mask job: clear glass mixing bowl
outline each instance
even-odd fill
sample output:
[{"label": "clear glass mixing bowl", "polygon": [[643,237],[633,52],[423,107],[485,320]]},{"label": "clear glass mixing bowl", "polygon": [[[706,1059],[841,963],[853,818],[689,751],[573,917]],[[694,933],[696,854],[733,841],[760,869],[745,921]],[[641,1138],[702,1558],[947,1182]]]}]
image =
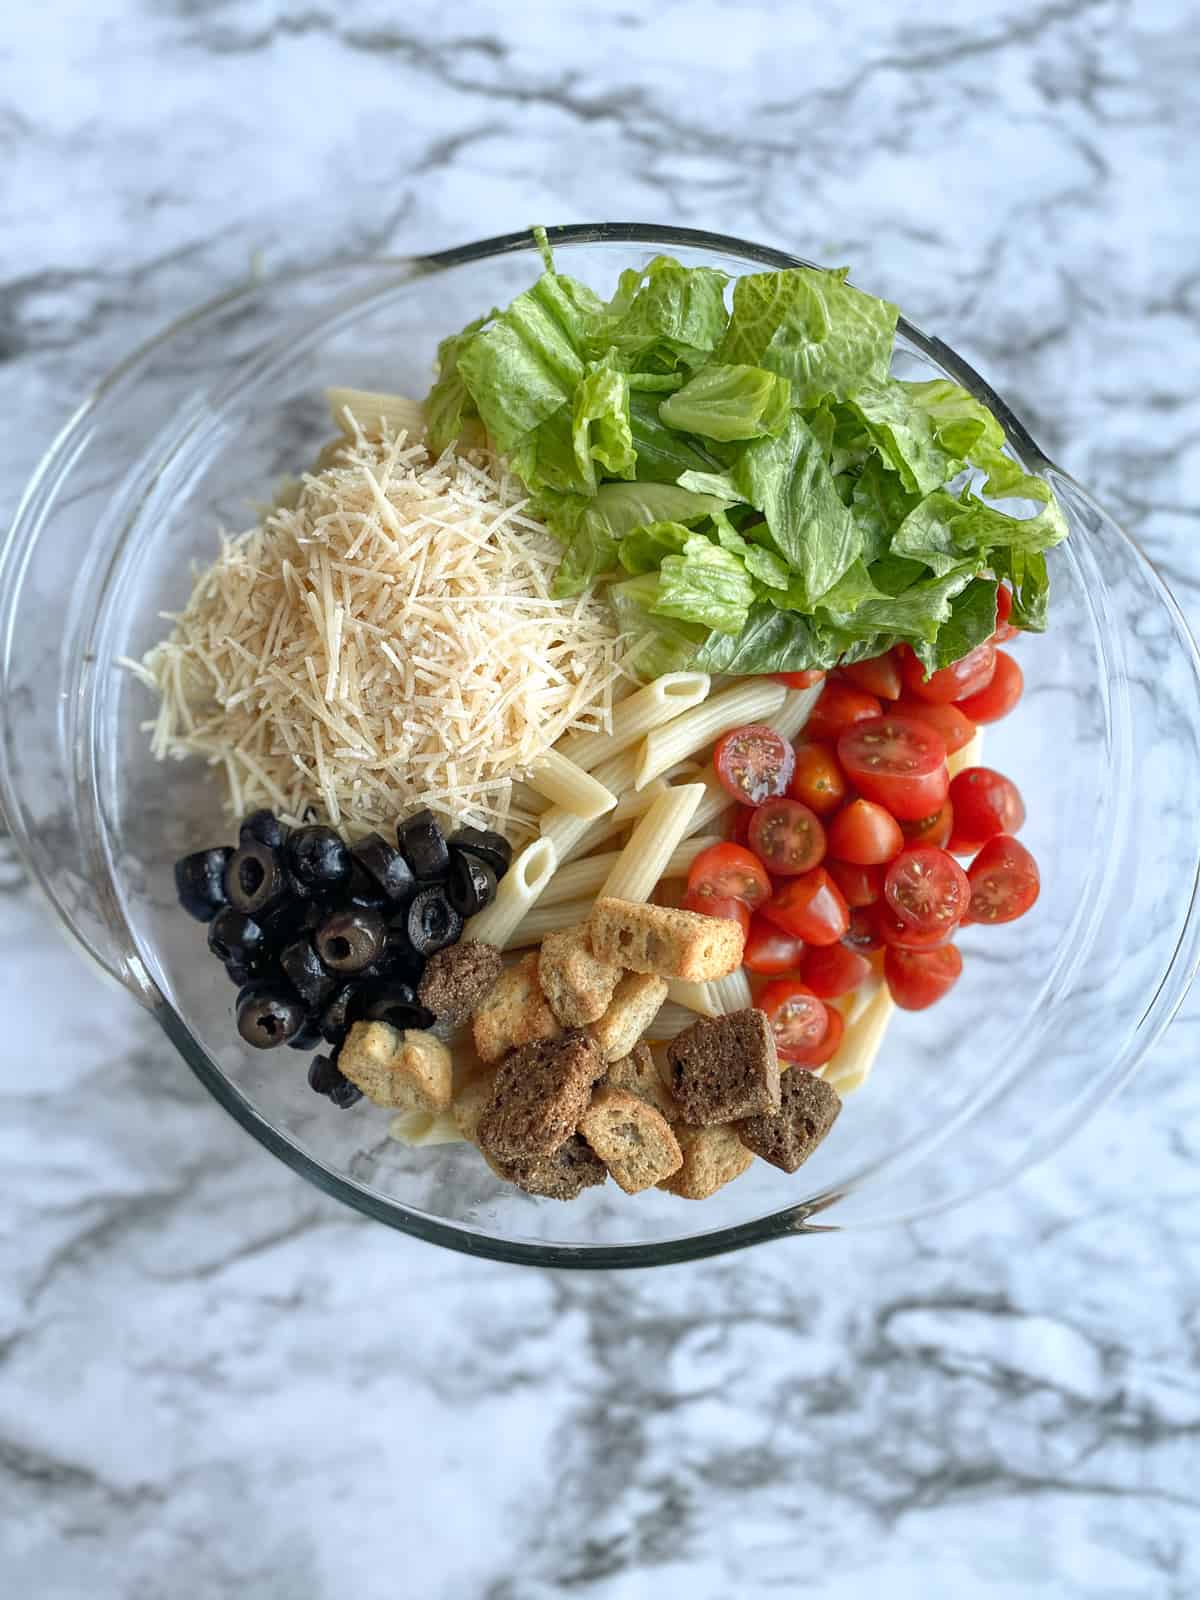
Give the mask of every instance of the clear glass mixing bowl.
[{"label": "clear glass mixing bowl", "polygon": [[[746,1176],[700,1205],[655,1191],[630,1200],[609,1184],[568,1205],[533,1200],[499,1184],[469,1147],[408,1148],[387,1138],[388,1114],[365,1104],[342,1114],[306,1089],[304,1056],[242,1048],[231,1025],[231,988],[204,950],[202,931],[174,906],[171,865],[179,854],[221,835],[216,790],[202,765],[154,763],[139,725],[151,710],[147,691],[113,661],[147,650],[189,591],[189,564],[212,559],[217,529],[249,526],[281,477],[311,459],[330,431],[322,390],[331,383],[423,394],[439,338],[525,287],[539,268],[531,237],[525,232],[426,257],[356,263],[250,284],[190,314],[121,365],[79,409],[37,469],[0,555],[0,803],[34,875],[81,946],[156,1016],[177,1052],[239,1123],[308,1180],[373,1217],[429,1240],[488,1257],[558,1266],[646,1265],[697,1257],[781,1236],[872,1225],[911,1217],[976,1195],[1055,1149],[1132,1073],[1176,1011],[1200,957],[1200,680],[1196,650],[1172,597],[1133,543],[1072,479],[1050,463],[1006,404],[942,342],[901,321],[897,370],[906,376],[948,374],[995,410],[1022,465],[1051,479],[1071,524],[1071,540],[1054,552],[1051,630],[1018,646],[1029,686],[1019,713],[988,732],[988,761],[1017,776],[1029,806],[1025,838],[1044,866],[1037,912],[1009,928],[964,933],[965,979],[934,1012],[896,1017],[870,1083],[848,1101],[835,1133],[793,1178],[757,1161]],[[780,251],[705,233],[635,224],[552,229],[558,264],[600,290],[614,284],[619,268],[663,250],[734,273],[803,264]]]}]

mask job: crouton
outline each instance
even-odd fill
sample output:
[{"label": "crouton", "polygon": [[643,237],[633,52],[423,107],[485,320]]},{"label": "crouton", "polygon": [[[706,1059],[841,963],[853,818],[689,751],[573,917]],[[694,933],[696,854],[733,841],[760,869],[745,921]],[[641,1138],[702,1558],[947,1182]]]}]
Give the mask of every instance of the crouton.
[{"label": "crouton", "polygon": [[630,1053],[611,1064],[603,1081],[609,1087],[626,1090],[644,1100],[662,1115],[669,1124],[680,1119],[680,1110],[666,1083],[664,1075],[649,1046],[639,1042]]},{"label": "crouton", "polygon": [[431,1034],[413,1029],[402,1031],[385,1022],[358,1022],[353,1025],[338,1055],[338,1067],[374,1103],[397,1110],[438,1112],[448,1108],[451,1100],[452,1070],[451,1056],[445,1045]]},{"label": "crouton", "polygon": [[595,1045],[584,1033],[575,1031],[558,1040],[537,1041],[509,1053],[496,1072],[491,1098],[477,1125],[477,1139],[482,1150],[505,1161],[549,1155],[573,1134],[589,1102],[592,1085],[603,1073],[604,1063]]},{"label": "crouton", "polygon": [[614,1062],[629,1054],[659,1011],[667,994],[667,981],[651,975],[627,972],[618,983],[609,1006],[603,1016],[588,1028],[606,1062]]},{"label": "crouton", "polygon": [[580,1121],[579,1131],[625,1193],[636,1194],[666,1179],[680,1168],[683,1158],[678,1142],[667,1121],[647,1102],[622,1089],[603,1086],[595,1091],[590,1105]]},{"label": "crouton", "polygon": [[694,1125],[713,1125],[750,1117],[775,1115],[780,1109],[780,1071],[774,1038],[764,1013],[751,1007],[719,1018],[702,1018],[671,1041],[667,1056],[670,1072],[670,1087],[680,1105],[684,1122]]},{"label": "crouton", "polygon": [[682,1166],[658,1186],[682,1198],[693,1200],[706,1199],[746,1171],[753,1161],[752,1153],[743,1145],[734,1129],[728,1125],[697,1128],[679,1126],[674,1130],[682,1152]]},{"label": "crouton", "polygon": [[788,1173],[794,1173],[809,1157],[830,1131],[841,1109],[841,1098],[831,1086],[811,1072],[795,1067],[783,1076],[780,1109],[775,1115],[760,1115],[740,1120],[735,1125],[738,1136],[746,1147],[773,1165]]},{"label": "crouton", "polygon": [[532,1195],[566,1201],[576,1198],[586,1188],[603,1184],[608,1176],[606,1166],[581,1137],[573,1134],[551,1154],[534,1158],[503,1160],[484,1154],[495,1174]]},{"label": "crouton", "polygon": [[587,926],[577,926],[546,935],[541,946],[538,965],[538,980],[549,1007],[559,1022],[566,1027],[581,1027],[597,1020],[606,1012],[621,974],[621,969],[597,958],[592,951]]},{"label": "crouton", "polygon": [[690,911],[605,897],[598,900],[588,921],[593,951],[600,958],[635,972],[702,982],[728,975],[742,963],[745,936],[739,923]]},{"label": "crouton", "polygon": [[427,960],[417,991],[420,1003],[433,1012],[438,1022],[448,1027],[454,1027],[465,1021],[498,979],[503,968],[499,948],[484,942],[467,939],[438,951]]},{"label": "crouton", "polygon": [[452,1112],[457,1126],[464,1139],[473,1144],[478,1144],[478,1123],[491,1101],[495,1074],[492,1069],[485,1069],[455,1088],[453,1097]]},{"label": "crouton", "polygon": [[562,1030],[542,995],[537,978],[538,956],[536,950],[502,972],[473,1014],[472,1029],[476,1048],[482,1061],[489,1064],[498,1061],[511,1050],[530,1043],[560,1037]]}]

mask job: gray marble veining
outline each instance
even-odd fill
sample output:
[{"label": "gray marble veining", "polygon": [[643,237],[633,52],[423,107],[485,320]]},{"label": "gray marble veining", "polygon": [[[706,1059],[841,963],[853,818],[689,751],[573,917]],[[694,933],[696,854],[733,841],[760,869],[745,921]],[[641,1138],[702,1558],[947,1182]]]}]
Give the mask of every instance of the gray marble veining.
[{"label": "gray marble veining", "polygon": [[[1198,1232],[1200,1003],[1194,997],[1141,1075],[1053,1164],[965,1211],[903,1231],[789,1243],[693,1267],[592,1278],[520,1271],[442,1254],[360,1221],[305,1186],[243,1136],[170,1057],[153,1023],[81,965],[8,857],[0,859],[0,993],[6,1018],[0,1140],[0,1593],[40,1600],[227,1600],[460,1600],[780,1595],[1190,1600],[1200,1589]],[[1200,474],[1200,220],[1195,206],[1200,14],[1192,3],[1087,0],[935,6],[666,3],[649,12],[596,4],[287,6],[274,0],[55,0],[14,13],[0,41],[0,412],[7,420],[0,503],[10,509],[41,448],[89,384],[161,324],[254,268],[450,244],[531,222],[619,217],[688,222],[854,263],[857,277],[945,335],[1015,402],[1047,449],[1131,527],[1200,623],[1195,484]]]}]

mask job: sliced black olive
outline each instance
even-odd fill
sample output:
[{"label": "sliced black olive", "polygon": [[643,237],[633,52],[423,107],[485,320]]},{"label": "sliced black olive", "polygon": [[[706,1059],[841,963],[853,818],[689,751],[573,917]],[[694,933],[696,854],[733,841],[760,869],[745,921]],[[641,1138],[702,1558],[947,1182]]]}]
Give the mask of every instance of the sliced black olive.
[{"label": "sliced black olive", "polygon": [[228,847],[218,847],[196,852],[178,860],[173,868],[178,902],[187,913],[201,922],[210,922],[228,902],[224,881],[226,864],[234,852]]},{"label": "sliced black olive", "polygon": [[413,872],[404,856],[378,833],[371,833],[359,841],[352,850],[356,865],[379,886],[387,900],[398,903],[408,900],[415,891],[415,881]]},{"label": "sliced black olive", "polygon": [[427,808],[398,824],[397,831],[398,844],[416,879],[424,883],[444,881],[449,865],[449,852],[447,842],[433,812]]},{"label": "sliced black olive", "polygon": [[496,892],[497,879],[494,870],[486,861],[466,851],[456,851],[452,857],[446,894],[452,907],[465,918],[473,916],[491,902]]},{"label": "sliced black olive", "polygon": [[239,958],[235,957],[224,964],[226,974],[232,983],[239,988],[243,987],[250,982],[253,976],[250,966]]},{"label": "sliced black olive", "polygon": [[357,907],[331,913],[312,936],[315,947],[326,968],[335,973],[357,973],[383,955],[387,942],[387,930],[382,915],[375,909]]},{"label": "sliced black olive", "polygon": [[399,1030],[430,1028],[435,1020],[435,1013],[417,1002],[410,986],[401,983],[396,985],[384,985],[372,997],[364,1012],[365,1021],[384,1021]]},{"label": "sliced black olive", "polygon": [[356,981],[341,986],[327,1003],[321,1015],[321,1034],[325,1041],[331,1045],[337,1046],[341,1044],[353,1022],[357,1020],[366,1002],[366,991],[363,985]]},{"label": "sliced black olive", "polygon": [[431,887],[420,892],[410,905],[407,921],[408,939],[413,949],[419,956],[426,957],[457,941],[463,930],[463,917],[451,906],[441,887]]},{"label": "sliced black olive", "polygon": [[321,1011],[307,1013],[301,1029],[288,1042],[290,1048],[308,1051],[321,1044],[323,1039],[321,1024]]},{"label": "sliced black olive", "polygon": [[306,1020],[304,1008],[295,995],[251,986],[243,990],[238,1000],[237,1019],[239,1034],[250,1044],[259,1049],[273,1048],[293,1039],[303,1028]]},{"label": "sliced black olive", "polygon": [[339,906],[347,904],[360,907],[390,910],[386,894],[382,886],[357,860],[352,860],[351,872],[346,884],[330,899],[330,904]]},{"label": "sliced black olive", "polygon": [[250,839],[239,846],[230,858],[225,869],[225,890],[230,903],[238,910],[257,917],[269,909],[287,893],[289,885],[279,857],[275,849]]},{"label": "sliced black olive", "polygon": [[324,918],[326,914],[319,903],[289,891],[259,917],[269,937],[277,946],[291,942],[303,934],[311,932]]},{"label": "sliced black olive", "polygon": [[317,1054],[310,1065],[308,1076],[308,1084],[314,1091],[327,1097],[341,1109],[347,1109],[362,1098],[362,1091],[341,1073],[331,1057]]},{"label": "sliced black olive", "polygon": [[208,946],[212,954],[224,964],[236,959],[254,970],[255,960],[265,955],[270,942],[262,925],[255,919],[227,906],[214,919],[209,927]]},{"label": "sliced black olive", "polygon": [[511,864],[512,848],[506,839],[498,832],[465,827],[456,831],[449,840],[452,853],[456,849],[467,852],[486,862],[494,870],[497,880],[502,879]]},{"label": "sliced black olive", "polygon": [[325,825],[312,825],[295,830],[288,838],[285,849],[286,864],[301,886],[316,894],[325,894],[343,884],[349,878],[351,861],[349,849],[335,830]]},{"label": "sliced black olive", "polygon": [[335,987],[335,981],[326,970],[309,940],[301,937],[285,947],[280,956],[280,963],[284,973],[308,1007],[314,1008],[324,1005]]},{"label": "sliced black olive", "polygon": [[389,929],[386,946],[382,954],[362,976],[387,978],[393,981],[402,981],[415,985],[419,980],[424,968],[424,959],[411,946],[407,910],[401,917],[394,920]]},{"label": "sliced black olive", "polygon": [[281,850],[287,838],[289,830],[270,810],[264,808],[249,814],[240,825],[239,842],[244,845],[250,842],[256,842],[276,851]]}]

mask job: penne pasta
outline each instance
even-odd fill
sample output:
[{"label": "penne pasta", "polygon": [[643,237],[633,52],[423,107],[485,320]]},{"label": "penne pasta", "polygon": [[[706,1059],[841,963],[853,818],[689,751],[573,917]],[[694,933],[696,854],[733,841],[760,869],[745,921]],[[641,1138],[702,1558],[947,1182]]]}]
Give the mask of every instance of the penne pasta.
[{"label": "penne pasta", "polygon": [[500,883],[493,902],[467,922],[463,937],[493,944],[503,948],[551,879],[557,866],[557,853],[553,841],[544,837],[532,842],[516,858]]},{"label": "penne pasta", "polygon": [[787,691],[785,699],[777,712],[765,719],[766,723],[789,742],[795,739],[802,729],[823,689],[823,681],[804,689]]},{"label": "penne pasta", "polygon": [[705,792],[702,784],[689,784],[674,788],[670,788],[658,797],[638,823],[601,888],[600,896],[636,902],[646,901],[664,873],[673,852],[686,833],[692,817]]},{"label": "penne pasta", "polygon": [[693,816],[692,825],[693,830],[707,829],[730,810],[735,803],[710,766],[699,780],[705,789],[705,795]]},{"label": "penne pasta", "polygon": [[668,990],[668,999],[701,1015],[712,1017],[722,1016],[752,1006],[752,997],[745,969],[739,968],[724,978],[699,983],[682,980],[670,980]]},{"label": "penne pasta", "polygon": [[710,692],[710,679],[705,673],[679,672],[664,675],[632,694],[613,709],[611,733],[583,733],[572,735],[561,741],[557,748],[564,757],[588,772],[599,762],[616,754],[641,740],[648,732],[702,703]]},{"label": "penne pasta", "polygon": [[550,749],[528,770],[528,786],[571,815],[592,822],[611,810],[617,805],[617,796],[596,779],[556,750]]},{"label": "penne pasta", "polygon": [[387,429],[396,434],[402,431],[414,436],[425,434],[426,422],[422,403],[408,397],[344,387],[326,389],[326,396],[335,424],[349,438],[354,438],[354,429],[347,412],[351,415],[365,436],[379,438]]},{"label": "penne pasta", "polygon": [[[540,904],[546,906],[565,900],[597,895],[622,852],[613,850],[580,858],[560,866],[541,898]],[[705,849],[722,842],[720,835],[691,835],[680,842],[672,852],[662,873],[660,881],[685,876],[696,857]]]},{"label": "penne pasta", "polygon": [[462,1142],[464,1137],[450,1111],[436,1112],[416,1110],[400,1113],[392,1118],[388,1126],[389,1137],[403,1144],[416,1147]]},{"label": "penne pasta", "polygon": [[645,1038],[651,1041],[663,1041],[672,1039],[693,1025],[697,1020],[697,1013],[669,999],[660,1009],[646,1031]]},{"label": "penne pasta", "polygon": [[641,755],[633,786],[640,789],[677,763],[704,749],[723,734],[746,723],[766,721],[781,708],[788,691],[777,682],[756,680],[738,684],[649,733],[640,747]]},{"label": "penne pasta", "polygon": [[668,982],[668,1001],[699,1015],[715,1017],[721,1014],[718,1010],[716,1000],[708,983],[671,978]]},{"label": "penne pasta", "polygon": [[547,934],[586,923],[593,909],[594,899],[590,897],[576,900],[558,902],[549,906],[540,904],[530,909],[520,924],[507,936],[504,948],[511,950],[540,944]]},{"label": "penne pasta", "polygon": [[[843,1098],[861,1087],[869,1076],[880,1048],[895,1004],[886,985],[882,981],[865,1008],[854,1007],[852,1012],[841,1002],[835,1002],[847,1017],[844,1035],[836,1054],[819,1072]],[[857,997],[850,996],[848,1000],[854,1001]]]},{"label": "penne pasta", "polygon": [[[558,863],[562,863],[578,853],[577,847],[589,828],[599,826],[568,812],[559,806],[553,806],[543,814],[540,822],[541,836],[552,841],[556,850]],[[604,787],[619,795],[631,789],[638,759],[637,750],[629,750],[603,762],[592,774]],[[619,805],[599,822],[606,823],[616,815]],[[613,831],[620,827],[619,822],[614,825]]]}]

